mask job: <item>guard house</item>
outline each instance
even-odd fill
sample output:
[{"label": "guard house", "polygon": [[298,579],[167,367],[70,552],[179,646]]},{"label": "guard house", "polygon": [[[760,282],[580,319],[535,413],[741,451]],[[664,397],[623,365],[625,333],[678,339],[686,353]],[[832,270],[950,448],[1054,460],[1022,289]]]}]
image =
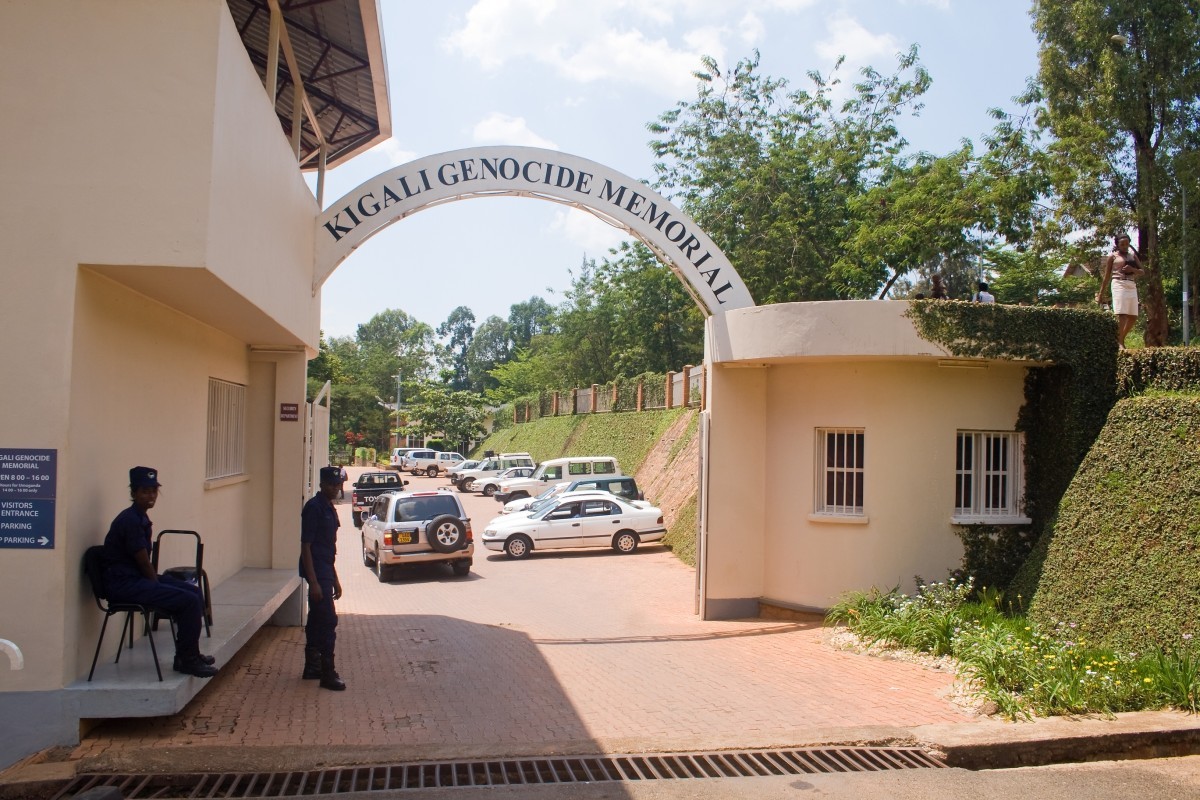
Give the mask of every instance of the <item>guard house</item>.
[{"label": "guard house", "polygon": [[[0,766],[51,745],[72,744],[91,719],[177,712],[202,686],[202,681],[169,672],[159,685],[142,640],[112,668],[121,617],[110,624],[95,681],[85,683],[102,618],[80,573],[83,550],[102,541],[110,521],[129,501],[127,469],[138,464],[157,467],[164,487],[152,516],[156,527],[199,531],[215,603],[212,639],[202,644],[223,663],[272,615],[296,625],[301,612],[296,571],[298,516],[314,462],[306,453],[305,363],[318,349],[320,293],[313,290],[313,221],[320,208],[302,173],[342,163],[390,135],[390,113],[377,0],[326,0],[281,13],[279,0],[9,0],[0,7],[0,96],[8,123],[0,160],[5,190],[0,201],[0,311],[5,339],[0,367],[7,380],[0,427],[0,463],[39,458],[28,504],[0,481],[0,508],[22,511],[0,529],[0,719],[22,723],[0,725]],[[156,637],[170,665],[170,636],[164,624]],[[191,558],[186,546],[164,563]]]},{"label": "guard house", "polygon": [[956,358],[937,344],[921,339],[906,314],[908,302],[866,300],[782,304],[733,310],[707,325],[708,405],[713,418],[702,446],[709,474],[703,480],[700,587],[701,613],[706,619],[757,616],[760,603],[803,611],[828,609],[845,591],[896,588],[912,592],[914,575],[940,581],[961,564],[962,548],[955,526],[1023,524],[1022,433],[1015,431],[1027,370],[1042,363]]}]

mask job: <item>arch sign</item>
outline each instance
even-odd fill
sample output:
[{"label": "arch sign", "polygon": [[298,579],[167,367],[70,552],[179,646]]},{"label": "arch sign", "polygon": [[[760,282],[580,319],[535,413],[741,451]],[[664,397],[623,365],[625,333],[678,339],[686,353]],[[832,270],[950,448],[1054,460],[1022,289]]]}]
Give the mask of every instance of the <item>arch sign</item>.
[{"label": "arch sign", "polygon": [[638,238],[674,271],[704,313],[718,316],[727,310],[755,305],[739,275],[721,251],[686,214],[644,184],[594,162],[565,153],[529,147],[497,146],[458,150],[419,159],[375,176],[338,200],[316,218],[314,294],[350,252],[386,226],[423,209],[448,202],[476,197],[501,196],[536,197],[582,209]]}]

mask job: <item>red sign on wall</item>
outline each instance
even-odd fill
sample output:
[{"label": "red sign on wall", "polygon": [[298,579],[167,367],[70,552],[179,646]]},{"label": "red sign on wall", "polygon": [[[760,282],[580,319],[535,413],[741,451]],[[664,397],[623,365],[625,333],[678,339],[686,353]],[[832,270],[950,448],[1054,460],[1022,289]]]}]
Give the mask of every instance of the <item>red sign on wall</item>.
[{"label": "red sign on wall", "polygon": [[280,421],[299,421],[299,404],[295,403],[280,403]]}]

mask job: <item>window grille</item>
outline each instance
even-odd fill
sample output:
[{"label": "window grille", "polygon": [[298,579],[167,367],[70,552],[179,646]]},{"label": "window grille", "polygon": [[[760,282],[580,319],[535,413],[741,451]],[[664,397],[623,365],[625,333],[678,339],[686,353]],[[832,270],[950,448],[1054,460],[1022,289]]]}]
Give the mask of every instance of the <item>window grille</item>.
[{"label": "window grille", "polygon": [[214,479],[243,474],[245,470],[245,422],[246,386],[211,378],[208,385],[208,419],[206,461],[206,479]]},{"label": "window grille", "polygon": [[955,515],[973,517],[1009,517],[1018,515],[1023,486],[1022,469],[1022,441],[1020,432],[1000,432],[958,431],[956,445],[955,488]]},{"label": "window grille", "polygon": [[859,516],[864,515],[864,488],[865,478],[864,467],[865,433],[864,429],[817,429],[816,473],[818,483],[816,494],[815,511],[819,514]]}]

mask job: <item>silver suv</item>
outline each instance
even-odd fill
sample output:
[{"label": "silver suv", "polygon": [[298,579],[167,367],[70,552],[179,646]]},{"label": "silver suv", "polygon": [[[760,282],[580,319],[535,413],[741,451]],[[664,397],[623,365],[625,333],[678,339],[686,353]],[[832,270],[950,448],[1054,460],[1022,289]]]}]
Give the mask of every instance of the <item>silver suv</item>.
[{"label": "silver suv", "polygon": [[380,582],[386,582],[397,565],[433,562],[449,562],[455,575],[462,577],[468,575],[473,561],[474,544],[471,523],[460,500],[445,486],[435,491],[417,492],[387,492],[378,496],[363,522],[361,534],[363,564],[374,570]]},{"label": "silver suv", "polygon": [[472,470],[461,470],[456,473],[457,479],[455,485],[460,491],[467,492],[481,487],[476,482],[495,476],[508,469],[516,467],[522,467],[535,468],[536,464],[529,453],[503,453],[487,458]]}]

